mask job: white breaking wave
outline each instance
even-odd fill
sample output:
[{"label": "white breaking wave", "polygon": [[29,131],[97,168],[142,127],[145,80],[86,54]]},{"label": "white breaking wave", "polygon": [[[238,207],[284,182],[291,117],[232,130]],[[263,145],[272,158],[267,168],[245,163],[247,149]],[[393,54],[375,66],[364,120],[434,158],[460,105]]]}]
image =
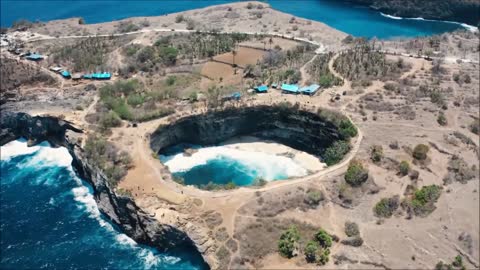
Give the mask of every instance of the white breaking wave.
[{"label": "white breaking wave", "polygon": [[388,18],[398,20],[403,20],[401,19],[410,20],[428,21],[433,22],[441,22],[446,23],[459,25],[471,32],[476,32],[480,30],[475,26],[464,23],[463,23],[452,21],[435,20],[431,19],[425,19],[421,17],[413,18],[407,18],[399,17],[387,14],[380,12],[381,15]]},{"label": "white breaking wave", "polygon": [[161,160],[169,169],[173,173],[187,171],[196,166],[207,164],[208,161],[221,158],[223,157],[235,160],[253,170],[257,171],[258,175],[268,181],[275,180],[277,175],[286,175],[289,177],[295,177],[307,175],[308,171],[297,163],[292,159],[284,156],[278,156],[273,154],[269,154],[261,152],[241,150],[226,146],[204,147],[202,148],[190,156],[185,156],[181,153],[171,156],[161,156]]},{"label": "white breaking wave", "polygon": [[[91,191],[83,183],[79,177],[75,174],[71,165],[72,157],[65,147],[54,148],[47,142],[43,142],[35,146],[28,147],[26,139],[20,139],[8,143],[0,147],[0,160],[7,161],[15,156],[26,155],[36,153],[32,157],[22,164],[18,164],[19,169],[30,167],[48,166],[67,167],[72,177],[76,182],[78,186],[72,189],[71,192],[75,201],[79,202],[78,207],[88,213],[90,217],[96,219],[100,226],[104,228],[111,233],[118,244],[127,246],[138,251],[138,257],[142,259],[147,269],[158,265],[159,262],[171,264],[177,263],[181,259],[171,256],[166,256],[162,254],[156,254],[147,248],[139,246],[136,242],[125,234],[117,232],[111,224],[102,218],[100,211]],[[51,198],[48,203],[52,205],[56,204],[55,198]]]},{"label": "white breaking wave", "polygon": [[399,20],[403,19],[402,17],[392,16],[394,15],[385,14],[381,12],[380,13],[381,15],[385,17],[397,20]]},{"label": "white breaking wave", "polygon": [[8,160],[15,156],[31,154],[39,150],[40,146],[36,146],[28,147],[25,139],[21,139],[13,141],[12,141],[0,147],[0,160]]},{"label": "white breaking wave", "polygon": [[36,153],[34,156],[25,163],[19,165],[20,168],[24,166],[54,166],[67,167],[71,166],[72,158],[68,151],[65,147],[54,148],[47,142],[43,142],[37,145],[29,147],[26,140],[22,139],[10,142],[0,147],[1,160],[8,160],[16,156],[25,155]]}]

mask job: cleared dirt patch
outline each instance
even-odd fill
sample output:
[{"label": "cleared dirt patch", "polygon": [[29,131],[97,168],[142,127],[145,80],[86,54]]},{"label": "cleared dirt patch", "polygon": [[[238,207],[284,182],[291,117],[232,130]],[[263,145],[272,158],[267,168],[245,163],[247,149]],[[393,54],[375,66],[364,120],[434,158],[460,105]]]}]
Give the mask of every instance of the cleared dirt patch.
[{"label": "cleared dirt patch", "polygon": [[[241,47],[237,49],[237,53],[235,57],[235,64],[236,64],[241,67],[244,67],[249,64],[256,64],[258,60],[262,60],[264,53],[265,55],[265,51],[256,49]],[[221,54],[214,57],[213,59],[217,61],[228,63],[233,65],[233,57],[232,52],[228,52],[228,53]]]},{"label": "cleared dirt patch", "polygon": [[221,81],[227,84],[237,84],[241,82],[242,76],[242,70],[237,68],[236,74],[234,74],[234,68],[229,65],[216,62],[207,62],[203,67],[201,71],[202,75],[207,77],[212,80],[219,82]]},{"label": "cleared dirt patch", "polygon": [[269,42],[271,38],[266,38],[258,40],[253,40],[245,41],[240,44],[241,46],[254,47],[260,49],[272,49],[278,46],[284,50],[288,50],[293,48],[300,44],[299,43],[293,40],[278,38],[274,37],[273,39],[272,37],[272,43]]}]

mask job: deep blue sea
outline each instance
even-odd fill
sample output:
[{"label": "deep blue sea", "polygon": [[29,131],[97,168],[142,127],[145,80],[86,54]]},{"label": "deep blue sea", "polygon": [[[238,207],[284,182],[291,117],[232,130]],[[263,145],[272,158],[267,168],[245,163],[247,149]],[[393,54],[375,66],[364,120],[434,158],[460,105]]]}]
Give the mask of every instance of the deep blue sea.
[{"label": "deep blue sea", "polygon": [[25,142],[15,142],[1,148],[2,156],[0,163],[1,174],[0,185],[0,269],[200,269],[203,265],[198,254],[192,254],[188,251],[180,250],[167,254],[138,244],[121,232],[101,215],[93,198],[91,189],[88,184],[77,177],[70,166],[71,158],[65,148],[50,148],[47,143],[39,147],[27,148]]},{"label": "deep blue sea", "polygon": [[[238,0],[161,0],[139,1],[116,0],[106,1],[81,0],[63,1],[39,1],[1,0],[1,26],[10,26],[13,21],[23,18],[34,21],[45,21],[73,17],[83,17],[87,23],[95,23],[116,20],[136,16],[155,16],[213,5],[240,1]],[[365,7],[353,6],[342,1],[328,0],[269,0],[268,3],[275,9],[292,14],[296,16],[323,22],[335,28],[355,36],[386,38],[425,36],[454,30],[463,27],[459,24],[447,22],[430,21],[414,19],[398,19],[391,18]]]}]

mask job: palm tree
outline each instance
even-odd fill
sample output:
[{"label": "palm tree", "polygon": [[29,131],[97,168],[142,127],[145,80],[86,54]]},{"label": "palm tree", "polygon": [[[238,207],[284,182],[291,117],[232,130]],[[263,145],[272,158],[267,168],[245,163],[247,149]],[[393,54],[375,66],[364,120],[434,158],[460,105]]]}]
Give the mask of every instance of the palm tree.
[{"label": "palm tree", "polygon": [[237,50],[236,52],[235,47],[232,51],[233,61],[234,74],[236,74],[236,70],[235,57],[237,53]]},{"label": "palm tree", "polygon": [[270,49],[271,51],[272,48],[273,41],[272,37],[270,37],[268,43],[269,41]]}]

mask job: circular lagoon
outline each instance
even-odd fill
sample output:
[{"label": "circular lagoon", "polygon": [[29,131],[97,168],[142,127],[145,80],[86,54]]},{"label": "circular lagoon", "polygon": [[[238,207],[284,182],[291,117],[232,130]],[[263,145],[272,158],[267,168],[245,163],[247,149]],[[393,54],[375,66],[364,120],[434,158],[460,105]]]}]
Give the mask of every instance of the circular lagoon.
[{"label": "circular lagoon", "polygon": [[169,148],[160,155],[160,159],[169,169],[176,180],[186,185],[192,185],[203,188],[213,184],[220,185],[248,186],[265,184],[266,182],[304,176],[310,173],[324,168],[325,166],[318,157],[306,153],[272,141],[263,141],[253,137],[240,137],[228,141],[216,146],[203,147],[196,145],[179,145]]},{"label": "circular lagoon", "polygon": [[[169,124],[160,126],[150,137],[150,148],[159,155],[161,160],[169,169],[175,181],[183,184],[196,186],[204,189],[231,188],[238,186],[262,185],[269,181],[300,177],[325,168],[322,157],[326,157],[325,162],[330,165],[340,161],[349,149],[348,144],[349,138],[356,135],[356,129],[345,116],[333,111],[320,109],[315,112],[302,110],[298,106],[287,103],[283,103],[271,106],[262,105],[251,107],[231,108],[178,118]],[[336,141],[348,146],[338,148]],[[334,163],[331,158],[332,152],[336,154]]]}]

